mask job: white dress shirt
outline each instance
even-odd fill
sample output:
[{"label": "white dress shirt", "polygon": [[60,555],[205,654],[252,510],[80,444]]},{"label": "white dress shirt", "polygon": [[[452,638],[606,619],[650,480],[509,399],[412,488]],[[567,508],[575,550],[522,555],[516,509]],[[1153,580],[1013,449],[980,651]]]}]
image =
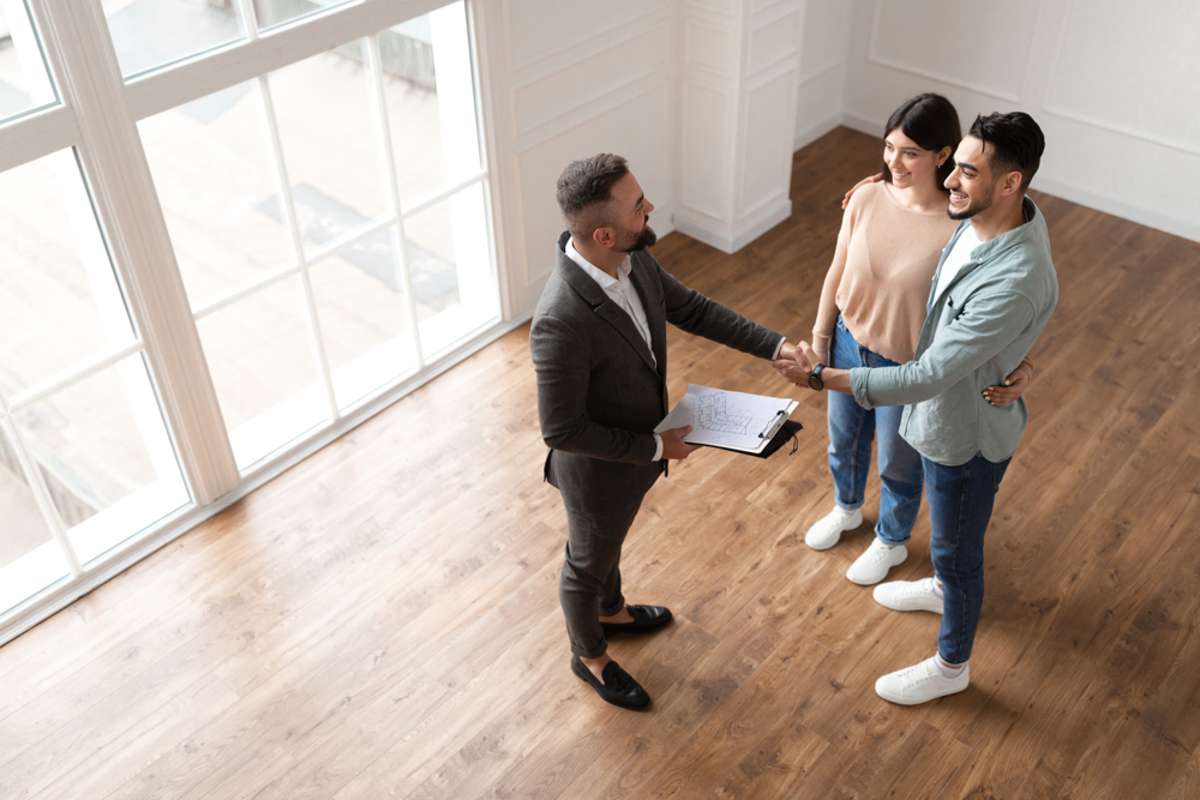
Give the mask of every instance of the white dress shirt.
[{"label": "white dress shirt", "polygon": [[[653,364],[657,367],[657,361],[653,352],[650,331],[642,302],[630,278],[632,267],[630,258],[627,254],[618,269],[618,275],[615,279],[606,272],[588,261],[575,247],[572,239],[568,239],[565,249],[566,255],[594,280],[611,300],[628,315],[645,342]],[[662,459],[663,441],[659,433],[654,433],[656,447],[652,462]]]},{"label": "white dress shirt", "polygon": [[[642,302],[630,278],[632,267],[630,258],[627,253],[618,269],[618,277],[614,278],[606,272],[588,261],[575,247],[572,239],[568,238],[565,250],[566,255],[600,286],[609,298],[625,311],[644,340],[650,353],[652,363],[657,367],[657,361],[653,352],[650,331]],[[663,447],[662,438],[658,433],[654,433],[656,445],[653,461],[661,460]],[[772,359],[777,359],[787,338],[783,336],[777,345]]]}]

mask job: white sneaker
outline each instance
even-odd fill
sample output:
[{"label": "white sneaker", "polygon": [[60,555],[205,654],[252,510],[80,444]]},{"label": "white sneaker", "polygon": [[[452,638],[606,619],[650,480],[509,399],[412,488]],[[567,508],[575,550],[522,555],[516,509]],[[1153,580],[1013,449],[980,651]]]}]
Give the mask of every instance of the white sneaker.
[{"label": "white sneaker", "polygon": [[943,597],[935,590],[934,577],[914,581],[893,581],[876,586],[873,592],[874,599],[880,604],[888,608],[899,611],[927,611],[939,614],[943,613]]},{"label": "white sneaker", "polygon": [[932,657],[914,665],[882,676],[875,682],[875,691],[882,698],[890,702],[902,705],[915,705],[965,690],[969,684],[969,663],[965,664],[957,676],[947,678],[937,663],[936,657]]},{"label": "white sneaker", "polygon": [[808,530],[805,537],[805,543],[811,548],[817,550],[826,550],[836,545],[844,531],[852,530],[860,526],[863,520],[861,509],[847,510],[836,505],[833,510],[813,524]]},{"label": "white sneaker", "polygon": [[904,563],[907,557],[907,549],[904,544],[890,545],[875,537],[865,551],[852,563],[846,574],[849,580],[860,585],[872,585],[880,582],[886,577],[891,567]]}]

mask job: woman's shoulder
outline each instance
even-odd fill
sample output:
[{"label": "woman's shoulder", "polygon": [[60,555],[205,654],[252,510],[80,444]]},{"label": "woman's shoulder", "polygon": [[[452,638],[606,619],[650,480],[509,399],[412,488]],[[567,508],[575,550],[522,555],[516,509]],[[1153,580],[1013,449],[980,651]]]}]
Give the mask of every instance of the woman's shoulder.
[{"label": "woman's shoulder", "polygon": [[883,197],[886,190],[886,183],[881,180],[863,185],[853,193],[847,206],[847,212],[854,211],[859,212],[872,207]]}]

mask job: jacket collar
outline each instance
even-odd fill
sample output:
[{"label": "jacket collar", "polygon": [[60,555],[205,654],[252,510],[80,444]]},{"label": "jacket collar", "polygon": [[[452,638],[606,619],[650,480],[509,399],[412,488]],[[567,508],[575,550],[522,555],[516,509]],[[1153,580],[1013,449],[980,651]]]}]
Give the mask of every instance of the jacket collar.
[{"label": "jacket collar", "polygon": [[[564,231],[559,237],[557,249],[559,275],[592,309],[600,317],[613,327],[635,350],[648,367],[661,375],[649,348],[627,313],[613,302],[595,280],[585,273],[583,269],[566,255],[565,247],[571,233]],[[650,307],[644,282],[640,276],[634,259],[630,278],[638,294],[649,321]],[[652,343],[658,326],[650,323]],[[665,360],[665,354],[658,358],[660,366]]]}]

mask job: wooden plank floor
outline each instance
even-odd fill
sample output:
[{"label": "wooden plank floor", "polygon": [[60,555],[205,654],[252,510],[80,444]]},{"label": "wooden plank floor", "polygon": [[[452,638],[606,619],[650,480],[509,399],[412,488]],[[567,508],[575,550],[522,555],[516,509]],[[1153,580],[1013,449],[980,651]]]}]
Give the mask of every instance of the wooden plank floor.
[{"label": "wooden plank floor", "polygon": [[[909,710],[885,704],[871,691],[875,677],[933,652],[936,618],[887,612],[842,574],[870,537],[868,525],[825,554],[803,546],[804,528],[832,504],[822,397],[800,392],[801,449],[763,462],[718,451],[698,452],[651,491],[622,560],[630,600],[669,603],[679,622],[655,638],[614,643],[613,654],[653,693],[654,711],[637,715],[604,705],[571,674],[556,590],[565,523],[557,494],[540,480],[542,457],[525,328],[514,332],[0,651],[0,798],[534,798],[751,797],[1200,798],[1200,422],[1200,245],[1038,193],[1051,230],[1063,301],[1038,350],[1030,429],[1005,480],[987,541],[987,596],[967,693]],[[792,218],[732,257],[675,234],[655,248],[661,260],[685,281],[772,326],[798,335],[810,330],[821,279],[832,252],[842,190],[878,162],[877,140],[840,128],[795,155]],[[793,392],[766,364],[673,331],[670,340],[672,396],[690,381],[767,393]],[[923,511],[900,579],[927,575],[929,524]]]}]

